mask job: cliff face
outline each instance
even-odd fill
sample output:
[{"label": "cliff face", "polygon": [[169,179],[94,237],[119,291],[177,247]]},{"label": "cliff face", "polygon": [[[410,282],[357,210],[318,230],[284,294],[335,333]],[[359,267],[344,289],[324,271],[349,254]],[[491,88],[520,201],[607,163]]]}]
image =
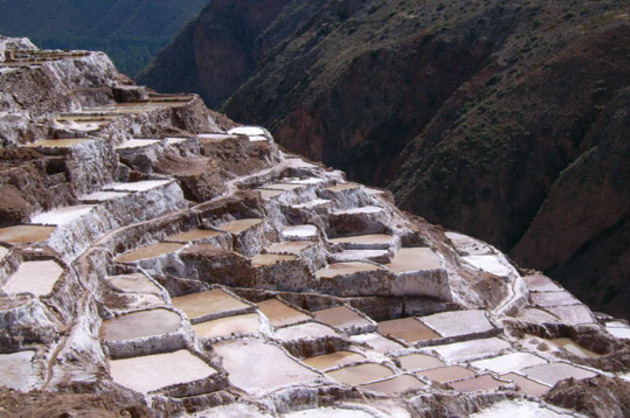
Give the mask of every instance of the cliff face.
[{"label": "cliff face", "polygon": [[[624,202],[616,202],[590,214],[588,233],[576,231],[572,225],[545,221],[551,206],[560,213],[576,206],[587,207],[586,191],[571,200],[560,196],[567,174],[585,169],[580,162],[589,150],[607,140],[600,126],[616,105],[620,93],[630,82],[629,46],[623,40],[630,34],[629,2],[546,3],[494,2],[460,4],[456,2],[325,1],[307,18],[299,13],[295,2],[287,5],[255,40],[254,45],[274,44],[275,48],[258,48],[256,71],[234,91],[223,107],[232,118],[271,127],[279,143],[315,159],[345,169],[351,179],[391,188],[401,206],[449,228],[463,230],[493,242],[516,258],[561,276],[561,266],[584,245],[595,239],[626,211]],[[186,43],[187,47],[201,55],[212,46]],[[598,265],[602,276],[613,274],[609,263]],[[201,19],[191,25],[198,31],[211,31],[217,25],[202,28]],[[576,281],[596,280],[581,269]],[[588,183],[592,195],[597,195],[601,183]],[[601,175],[611,183],[616,176],[610,171]],[[273,28],[285,28],[280,42]],[[614,155],[621,144],[610,143]],[[163,53],[175,53],[176,47]]]}]

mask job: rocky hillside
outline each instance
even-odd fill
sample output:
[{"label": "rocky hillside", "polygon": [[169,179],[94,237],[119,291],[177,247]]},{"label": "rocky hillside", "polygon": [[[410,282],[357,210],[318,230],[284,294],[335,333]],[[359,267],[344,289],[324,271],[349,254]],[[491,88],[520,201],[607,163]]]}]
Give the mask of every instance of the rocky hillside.
[{"label": "rocky hillside", "polygon": [[[39,50],[27,39],[0,38],[1,126],[0,149],[0,410],[7,416],[258,417],[472,417],[537,416],[561,418],[625,416],[630,408],[630,327],[626,321],[595,313],[554,281],[537,272],[520,268],[494,247],[473,237],[447,230],[397,209],[389,192],[347,181],[344,174],[282,150],[265,128],[239,125],[221,114],[208,110],[197,95],[162,95],[135,84],[118,72],[106,55],[96,52]],[[618,163],[615,156],[600,148],[611,166]],[[621,129],[612,123],[598,129]]]},{"label": "rocky hillside", "polygon": [[[624,41],[630,34],[630,1],[545,2],[477,1],[462,2],[428,1],[321,1],[306,13],[304,2],[290,2],[277,12],[277,5],[265,9],[276,14],[247,47],[255,64],[238,68],[239,80],[246,72],[250,76],[236,88],[232,82],[217,97],[211,84],[190,84],[212,105],[232,93],[222,108],[233,118],[270,127],[280,145],[347,171],[350,179],[390,188],[401,206],[434,222],[484,238],[510,254],[516,260],[548,272],[599,310],[630,317],[626,301],[630,293],[627,269],[630,241],[624,228],[630,214],[627,190],[630,172],[623,160],[627,155],[625,98],[630,81],[630,44]],[[209,9],[162,53],[165,58],[185,49],[189,58],[202,56],[215,48],[214,38],[194,36],[192,43],[182,37],[200,33],[235,33],[211,23],[222,19],[222,11]],[[159,56],[142,81],[169,80],[169,89],[178,90],[177,80],[213,79],[213,70],[186,60],[176,68],[162,65]],[[239,54],[222,43],[224,55]],[[246,23],[253,17],[239,15]]]}]

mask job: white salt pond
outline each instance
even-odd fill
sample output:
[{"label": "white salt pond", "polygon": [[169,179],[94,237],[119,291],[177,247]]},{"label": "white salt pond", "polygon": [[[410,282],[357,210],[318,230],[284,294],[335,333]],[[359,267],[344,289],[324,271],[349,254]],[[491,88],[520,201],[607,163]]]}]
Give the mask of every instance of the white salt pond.
[{"label": "white salt pond", "polygon": [[285,193],[284,191],[280,190],[259,189],[253,189],[255,190],[259,192],[260,192],[261,196],[262,199],[267,201],[272,199]]},{"label": "white salt pond", "polygon": [[565,363],[550,363],[521,370],[521,373],[532,379],[539,381],[550,386],[554,386],[558,381],[572,377],[578,380],[596,376],[595,372],[572,365]]},{"label": "white salt pond", "polygon": [[111,376],[115,382],[138,392],[147,393],[168,386],[193,382],[207,378],[216,373],[216,370],[197,357],[185,350],[179,350],[171,353],[159,354],[115,360],[109,362]]},{"label": "white salt pond", "polygon": [[264,301],[257,304],[258,308],[268,319],[271,325],[276,328],[306,321],[312,319],[311,317],[295,309],[276,299],[271,299]]},{"label": "white salt pond", "polygon": [[260,322],[257,314],[244,314],[242,315],[236,315],[200,323],[193,325],[194,330],[197,335],[203,338],[212,338],[236,336],[257,333],[260,325]]},{"label": "white salt pond", "polygon": [[64,270],[59,264],[52,260],[46,260],[44,261],[33,261],[23,262],[2,288],[2,290],[8,294],[27,293],[31,293],[37,296],[43,296],[48,294],[52,291],[55,284],[61,276]]},{"label": "white salt pond", "polygon": [[336,262],[345,262],[360,261],[367,260],[377,262],[389,261],[388,257],[390,252],[387,250],[345,250],[340,252],[331,254],[332,259]]},{"label": "white salt pond", "polygon": [[350,409],[335,407],[323,407],[321,408],[305,410],[282,415],[283,418],[375,418],[374,414],[365,411],[357,408]]},{"label": "white salt pond", "polygon": [[630,339],[630,327],[623,325],[623,323],[620,327],[619,325],[615,326],[614,324],[608,323],[606,325],[606,329],[609,333],[618,338],[626,339]]},{"label": "white salt pond", "polygon": [[321,375],[301,365],[290,357],[280,348],[272,344],[253,338],[246,338],[228,342],[215,344],[213,348],[218,355],[222,357],[222,365],[229,374],[228,378],[231,384],[253,396],[260,397],[268,394],[281,388],[296,385],[304,385],[315,384],[323,379]]},{"label": "white salt pond", "polygon": [[558,317],[562,321],[573,325],[593,323],[595,320],[590,310],[586,306],[582,305],[573,305],[571,306],[564,306],[546,307],[545,309],[554,315]]},{"label": "white salt pond", "polygon": [[265,189],[283,191],[293,191],[302,187],[304,186],[298,184],[282,183],[269,183],[260,187],[262,188],[260,189]]},{"label": "white salt pond", "polygon": [[143,181],[123,183],[115,183],[107,185],[103,187],[104,190],[115,191],[140,192],[146,191],[162,186],[166,185],[173,182],[173,180],[147,180]]},{"label": "white salt pond", "polygon": [[401,274],[425,270],[430,270],[441,269],[442,267],[441,261],[438,255],[429,248],[425,247],[417,247],[413,248],[401,248],[394,257],[391,263],[385,265],[392,271],[397,274]]},{"label": "white salt pond", "polygon": [[250,141],[253,142],[263,141],[267,141],[268,139],[266,135],[266,131],[262,128],[257,126],[241,126],[228,130],[228,134],[237,135],[244,135],[248,136]]},{"label": "white salt pond", "polygon": [[250,229],[262,223],[264,220],[257,218],[248,218],[244,219],[241,219],[225,223],[215,227],[218,229],[237,235]]},{"label": "white salt pond", "polygon": [[465,261],[476,268],[501,277],[509,277],[514,272],[514,268],[505,264],[501,259],[501,258],[495,255],[474,255],[470,256],[462,257]]},{"label": "white salt pond", "polygon": [[291,207],[297,209],[313,209],[321,207],[333,205],[331,200],[323,199],[316,199],[305,203],[292,205]]},{"label": "white salt pond", "polygon": [[313,225],[298,225],[296,226],[290,226],[285,228],[281,231],[281,235],[286,239],[302,239],[317,238],[317,228]]},{"label": "white salt pond", "polygon": [[302,252],[308,248],[312,247],[315,244],[311,241],[288,241],[274,244],[266,249],[269,253],[286,253],[296,255],[298,255]]},{"label": "white salt pond", "polygon": [[12,244],[39,243],[47,240],[56,228],[57,227],[52,226],[28,225],[17,225],[0,229],[0,241]]},{"label": "white salt pond", "polygon": [[363,235],[335,238],[327,240],[332,243],[340,245],[344,248],[351,249],[388,249],[394,244],[395,240],[394,236],[382,234],[369,234]]},{"label": "white salt pond", "polygon": [[537,397],[541,397],[549,391],[550,387],[537,382],[535,382],[523,376],[519,375],[515,373],[507,373],[509,374],[502,375],[501,378],[515,383],[519,388],[523,392],[531,396]]},{"label": "white salt pond", "polygon": [[368,334],[363,334],[351,336],[350,339],[358,343],[362,343],[368,345],[371,349],[380,353],[386,353],[392,351],[399,350],[404,348],[404,346],[385,337],[377,333],[366,333]]},{"label": "white salt pond", "polygon": [[89,213],[95,206],[91,204],[84,204],[82,205],[70,206],[56,209],[43,213],[38,214],[31,217],[31,222],[37,224],[63,226]]},{"label": "white salt pond", "polygon": [[517,371],[524,368],[535,366],[548,363],[544,359],[532,354],[524,352],[517,352],[472,362],[471,366],[479,369],[492,371],[498,374],[505,374],[511,372]]},{"label": "white salt pond", "polygon": [[462,234],[450,231],[444,233],[451,241],[458,252],[463,255],[488,255],[493,253],[492,249],[488,245],[469,236]]},{"label": "white salt pond", "polygon": [[174,307],[185,312],[189,319],[194,324],[207,320],[208,317],[217,315],[224,316],[233,315],[251,309],[250,306],[231,296],[220,289],[213,289],[213,290],[174,297],[172,299],[172,303]]},{"label": "white salt pond", "polygon": [[126,192],[100,191],[80,196],[79,199],[81,202],[90,203],[99,203],[108,201],[128,196],[130,193]]},{"label": "white salt pond", "polygon": [[519,418],[563,418],[576,417],[576,415],[568,412],[564,413],[557,410],[552,410],[539,403],[522,399],[516,399],[499,402],[494,404],[488,408],[474,414],[469,417],[474,418],[502,418],[506,417]]},{"label": "white salt pond", "polygon": [[7,354],[0,354],[0,386],[22,391],[32,390],[33,380],[32,362],[35,352],[30,350]]},{"label": "white salt pond", "polygon": [[538,274],[536,275],[525,276],[524,279],[530,291],[535,292],[554,292],[563,290],[560,286],[556,284],[549,278],[543,275]]},{"label": "white salt pond", "polygon": [[452,337],[476,333],[491,332],[494,328],[487,318],[484,311],[480,310],[463,310],[461,311],[449,311],[419,318],[424,323],[444,337]]},{"label": "white salt pond", "polygon": [[275,331],[274,338],[283,342],[288,342],[306,340],[328,339],[340,336],[333,328],[311,321],[303,323],[289,326],[281,328]]},{"label": "white salt pond", "polygon": [[106,341],[128,340],[172,333],[176,331],[181,325],[181,318],[177,313],[164,309],[154,309],[152,310],[135,312],[119,316],[112,319],[103,321],[100,331],[100,337]]},{"label": "white salt pond", "polygon": [[492,338],[480,339],[461,342],[431,347],[427,350],[434,351],[444,359],[447,361],[459,361],[477,358],[499,353],[501,351],[511,347],[510,343],[495,337]]},{"label": "white salt pond", "polygon": [[531,293],[531,297],[534,304],[543,307],[564,306],[575,305],[580,303],[577,299],[572,296],[569,292],[563,291],[555,291],[553,292],[539,292]]},{"label": "white salt pond", "polygon": [[534,308],[526,308],[520,312],[517,317],[521,320],[525,321],[536,322],[558,322],[559,318],[546,311],[540,309]]},{"label": "white salt pond", "polygon": [[349,275],[363,272],[367,272],[383,270],[380,266],[362,262],[345,262],[343,263],[339,263],[331,264],[324,268],[316,272],[316,277],[319,279],[331,279],[335,277]]},{"label": "white salt pond", "polygon": [[347,215],[368,214],[373,214],[385,212],[383,208],[374,206],[366,206],[364,207],[359,207],[335,211],[331,213],[334,215]]},{"label": "white salt pond", "polygon": [[157,144],[161,142],[159,139],[132,139],[123,142],[120,144],[114,147],[115,150],[132,149],[136,148],[140,148],[150,146]]}]

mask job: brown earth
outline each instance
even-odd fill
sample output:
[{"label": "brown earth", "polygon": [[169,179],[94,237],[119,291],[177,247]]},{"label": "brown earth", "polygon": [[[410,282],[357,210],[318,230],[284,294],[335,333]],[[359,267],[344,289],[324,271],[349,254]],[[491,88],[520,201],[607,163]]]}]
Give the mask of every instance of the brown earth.
[{"label": "brown earth", "polygon": [[617,377],[611,378],[598,376],[593,378],[578,381],[574,379],[568,379],[560,382],[543,398],[548,402],[557,406],[573,410],[595,418],[620,418],[630,416],[630,383]]}]

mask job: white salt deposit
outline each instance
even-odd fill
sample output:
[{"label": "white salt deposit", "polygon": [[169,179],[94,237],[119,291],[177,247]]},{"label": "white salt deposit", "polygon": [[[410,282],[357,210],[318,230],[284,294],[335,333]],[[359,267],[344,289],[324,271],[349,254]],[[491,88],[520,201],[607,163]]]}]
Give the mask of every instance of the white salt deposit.
[{"label": "white salt deposit", "polygon": [[15,353],[0,355],[0,386],[22,391],[27,391],[33,388],[32,366],[32,362],[35,352],[33,351],[23,351]]},{"label": "white salt deposit", "polygon": [[103,191],[99,191],[93,193],[80,196],[79,199],[80,201],[88,203],[97,202],[103,202],[127,196],[130,194],[127,192],[121,192]]},{"label": "white salt deposit", "polygon": [[282,236],[287,239],[296,239],[313,238],[317,236],[317,228],[312,225],[298,225],[296,226],[292,226],[284,228],[281,232]]},{"label": "white salt deposit", "polygon": [[332,204],[332,200],[322,199],[316,199],[305,203],[292,205],[293,208],[298,209],[311,209],[327,205]]},{"label": "white salt deposit", "polygon": [[358,343],[362,343],[366,344],[375,351],[382,353],[393,351],[405,348],[402,345],[395,342],[376,333],[369,333],[367,334],[355,335],[350,337],[350,339]]},{"label": "white salt deposit", "polygon": [[300,411],[283,415],[284,418],[355,418],[374,418],[373,414],[357,409],[349,409],[334,407],[326,407]]},{"label": "white salt deposit", "polygon": [[243,126],[237,127],[229,130],[228,133],[229,134],[245,135],[248,136],[251,142],[263,141],[267,141],[266,132],[263,128],[255,126]]},{"label": "white salt deposit", "polygon": [[420,318],[420,320],[432,328],[444,337],[450,337],[469,334],[486,332],[490,331],[494,328],[487,318],[484,311],[480,310],[466,310],[464,311],[453,311],[440,313]]},{"label": "white salt deposit", "polygon": [[489,370],[499,374],[505,374],[511,372],[517,371],[524,368],[544,364],[547,362],[543,359],[530,353],[518,352],[473,362],[470,365],[479,369]]},{"label": "white salt deposit", "polygon": [[626,339],[630,339],[630,327],[619,327],[609,326],[607,323],[606,329],[609,333],[618,338]]},{"label": "white salt deposit", "polygon": [[2,289],[6,293],[10,294],[25,293],[23,292],[31,293],[37,296],[41,296],[49,294],[57,281],[61,276],[64,269],[52,260],[46,260],[44,261],[32,261],[22,263],[18,269],[9,279]]},{"label": "white salt deposit", "polygon": [[498,256],[492,255],[475,255],[463,257],[464,260],[473,266],[479,269],[501,277],[509,277],[513,272],[513,267],[506,265]]},{"label": "white salt deposit", "polygon": [[427,349],[428,352],[434,351],[447,361],[459,361],[478,358],[498,353],[501,351],[511,347],[509,343],[498,338],[492,337],[494,338],[480,339],[432,347]]},{"label": "white salt deposit", "polygon": [[331,214],[335,215],[343,215],[366,214],[372,214],[384,212],[384,208],[373,206],[365,206],[363,207],[359,207],[343,210],[336,211]]},{"label": "white salt deposit", "polygon": [[140,148],[149,146],[154,145],[161,141],[157,139],[131,139],[124,142],[114,147],[115,150],[126,149]]},{"label": "white salt deposit", "polygon": [[144,181],[125,183],[116,183],[105,186],[104,189],[114,191],[119,191],[140,192],[150,190],[154,188],[166,185],[174,181],[172,180],[148,180]]},{"label": "white salt deposit", "polygon": [[521,373],[533,379],[541,382],[550,386],[554,386],[558,381],[572,377],[578,380],[596,376],[595,372],[565,363],[550,363],[523,369]]},{"label": "white salt deposit", "polygon": [[60,226],[65,225],[85,215],[96,206],[88,203],[82,205],[71,206],[55,209],[51,211],[34,215],[31,219],[31,223],[46,225],[53,225]]},{"label": "white salt deposit", "polygon": [[552,410],[538,403],[521,399],[509,400],[496,403],[489,408],[481,411],[472,415],[471,418],[502,418],[506,417],[519,418],[549,418],[576,417],[577,415],[567,412],[565,413]]}]

